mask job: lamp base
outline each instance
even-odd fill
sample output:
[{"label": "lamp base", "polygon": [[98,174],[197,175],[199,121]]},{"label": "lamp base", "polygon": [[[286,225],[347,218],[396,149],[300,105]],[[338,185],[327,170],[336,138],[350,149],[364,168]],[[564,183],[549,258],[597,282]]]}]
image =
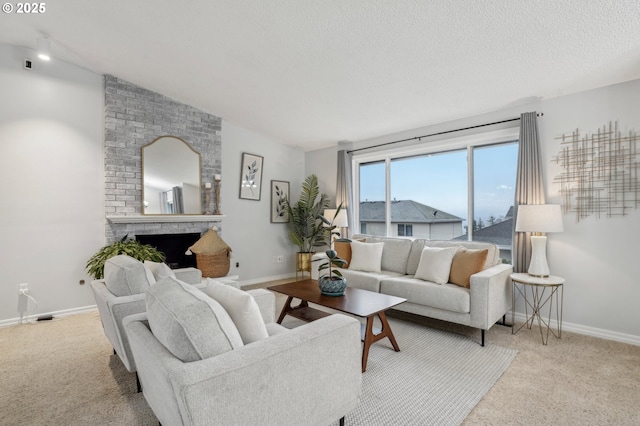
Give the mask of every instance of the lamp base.
[{"label": "lamp base", "polygon": [[550,274],[546,256],[546,248],[547,236],[531,236],[532,254],[528,272],[529,275],[536,277],[548,277]]}]

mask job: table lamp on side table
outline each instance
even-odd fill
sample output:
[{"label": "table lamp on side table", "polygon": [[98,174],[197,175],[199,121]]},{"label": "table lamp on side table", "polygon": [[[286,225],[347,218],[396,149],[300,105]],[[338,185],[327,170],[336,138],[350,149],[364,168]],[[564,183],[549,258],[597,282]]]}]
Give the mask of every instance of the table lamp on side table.
[{"label": "table lamp on side table", "polygon": [[546,252],[546,247],[547,237],[541,233],[558,232],[563,232],[563,224],[560,206],[552,204],[539,204],[535,205],[518,205],[515,232],[531,232],[532,255],[528,271],[529,275],[540,277],[548,277],[550,273],[547,261]]}]

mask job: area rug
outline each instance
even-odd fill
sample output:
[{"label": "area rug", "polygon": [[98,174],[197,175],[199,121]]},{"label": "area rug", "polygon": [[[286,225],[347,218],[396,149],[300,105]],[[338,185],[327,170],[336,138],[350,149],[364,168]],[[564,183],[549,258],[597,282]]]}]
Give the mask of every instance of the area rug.
[{"label": "area rug", "polygon": [[[484,347],[469,337],[427,327],[407,321],[388,318],[401,352],[395,352],[387,339],[375,343],[370,349],[366,371],[363,375],[363,391],[359,406],[346,417],[346,424],[363,426],[382,425],[459,425],[496,382],[515,358],[517,350],[488,344]],[[297,326],[301,322],[287,317],[284,323],[287,327]]]}]

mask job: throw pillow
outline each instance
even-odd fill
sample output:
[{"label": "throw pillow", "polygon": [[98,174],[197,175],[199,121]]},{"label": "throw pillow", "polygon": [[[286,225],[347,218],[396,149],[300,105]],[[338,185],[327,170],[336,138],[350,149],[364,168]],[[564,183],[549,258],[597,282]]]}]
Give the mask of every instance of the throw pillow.
[{"label": "throw pillow", "polygon": [[[334,241],[334,249],[337,253],[338,257],[339,257],[347,262],[345,266],[342,268],[347,269],[351,260],[352,255],[351,242],[349,241]],[[356,241],[364,242],[366,239],[360,239]]]},{"label": "throw pillow", "polygon": [[366,272],[374,272],[381,273],[381,262],[384,243],[364,243],[357,241],[351,241],[351,248],[352,254],[349,269]]},{"label": "throw pillow", "polygon": [[470,276],[483,270],[483,269],[489,250],[487,249],[472,250],[461,247],[456,253],[452,262],[449,282],[463,287],[470,288]]},{"label": "throw pillow", "polygon": [[156,338],[163,345],[176,357],[185,362],[195,361],[205,359],[243,346],[242,338],[228,313],[219,303],[191,285],[182,282],[172,277],[166,277],[155,284],[146,293],[145,298],[149,327]]},{"label": "throw pillow", "polygon": [[118,255],[110,258],[105,262],[104,269],[104,278],[107,289],[114,295],[119,297],[137,294],[145,292],[154,281],[148,276],[143,263],[127,255]]},{"label": "throw pillow", "polygon": [[422,252],[415,277],[423,280],[430,281],[439,284],[446,284],[449,279],[451,264],[458,247],[439,248],[429,247],[425,247]]},{"label": "throw pillow", "polygon": [[175,277],[175,273],[167,264],[160,262],[156,262],[145,260],[144,263],[145,268],[152,274],[154,280],[153,284],[158,281],[168,276]]},{"label": "throw pillow", "polygon": [[247,292],[219,282],[211,280],[203,290],[203,292],[220,303],[230,316],[237,328],[239,332],[244,344],[246,344],[269,337],[263,318],[257,303],[253,297]]}]

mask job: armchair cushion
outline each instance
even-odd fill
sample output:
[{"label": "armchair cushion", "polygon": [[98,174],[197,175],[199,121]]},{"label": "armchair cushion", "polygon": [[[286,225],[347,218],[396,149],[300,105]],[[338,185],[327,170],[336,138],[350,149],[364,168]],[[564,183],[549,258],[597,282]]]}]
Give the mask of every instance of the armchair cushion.
[{"label": "armchair cushion", "polygon": [[237,329],[229,315],[219,303],[209,297],[201,291],[172,277],[166,277],[158,282],[147,291],[145,299],[149,325],[156,338],[176,357],[185,362],[205,359],[243,346],[243,342]]},{"label": "armchair cushion", "polygon": [[126,296],[143,293],[153,284],[148,275],[143,263],[127,255],[118,255],[110,258],[105,262],[104,269],[105,284],[108,290],[116,296]]},{"label": "armchair cushion", "polygon": [[213,281],[201,290],[206,294],[216,300],[227,312],[236,326],[244,344],[246,344],[269,337],[261,312],[256,301],[252,295],[242,290],[217,282]]},{"label": "armchair cushion", "polygon": [[175,274],[168,265],[162,262],[156,262],[145,260],[143,264],[153,276],[154,280],[153,284],[158,281],[168,276],[175,277],[177,276]]}]

